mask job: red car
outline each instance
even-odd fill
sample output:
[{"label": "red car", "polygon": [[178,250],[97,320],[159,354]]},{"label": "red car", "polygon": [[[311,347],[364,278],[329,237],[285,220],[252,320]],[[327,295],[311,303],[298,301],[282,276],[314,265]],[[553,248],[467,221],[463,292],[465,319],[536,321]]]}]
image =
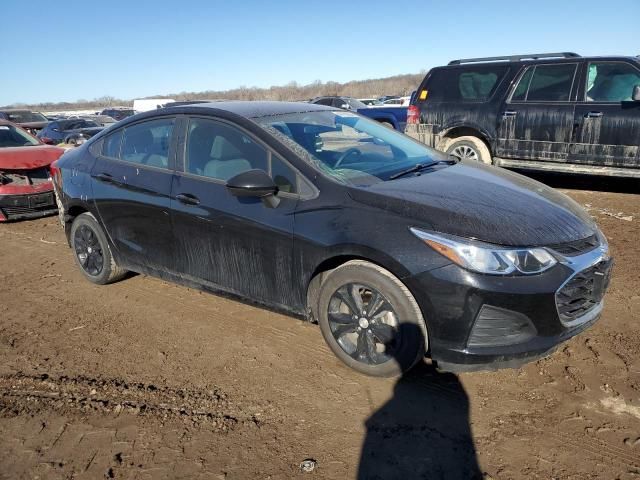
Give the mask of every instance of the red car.
[{"label": "red car", "polygon": [[46,145],[23,129],[12,123],[4,120],[0,120],[0,222],[19,219],[34,218],[56,213],[57,207],[53,191],[53,186],[50,176],[50,165],[64,153],[64,149],[52,146]]}]

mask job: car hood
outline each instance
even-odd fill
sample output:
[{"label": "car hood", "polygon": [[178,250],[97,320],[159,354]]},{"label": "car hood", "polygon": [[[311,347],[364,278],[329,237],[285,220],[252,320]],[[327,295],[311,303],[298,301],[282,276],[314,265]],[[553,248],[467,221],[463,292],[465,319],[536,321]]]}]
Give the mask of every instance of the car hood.
[{"label": "car hood", "polygon": [[65,135],[74,134],[86,134],[90,136],[92,136],[102,131],[106,127],[88,127],[84,128],[80,128],[76,129],[66,130],[63,132]]},{"label": "car hood", "polygon": [[501,168],[487,166],[474,162],[461,162],[453,166],[417,176],[379,183],[367,187],[351,189],[350,194],[355,201],[396,213],[413,221],[415,227],[479,240],[499,245],[514,246],[526,246],[549,245],[568,242],[589,237],[597,231],[597,225],[581,206],[567,196],[539,182]]},{"label": "car hood", "polygon": [[13,147],[4,148],[0,148],[0,169],[32,169],[50,165],[54,161],[60,157],[65,151],[64,149],[47,145],[39,145],[35,146]]}]

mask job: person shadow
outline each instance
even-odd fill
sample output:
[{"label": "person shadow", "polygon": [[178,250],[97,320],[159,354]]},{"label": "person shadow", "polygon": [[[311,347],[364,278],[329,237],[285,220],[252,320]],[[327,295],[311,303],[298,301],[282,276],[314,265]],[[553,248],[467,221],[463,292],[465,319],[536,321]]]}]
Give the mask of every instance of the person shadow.
[{"label": "person shadow", "polygon": [[[469,422],[469,400],[456,374],[440,373],[423,361],[401,377],[394,386],[394,396],[365,421],[366,435],[363,444],[357,476],[358,480],[427,479],[431,480],[444,479],[482,479],[482,475],[477,460]],[[400,338],[416,335],[423,339],[422,331],[415,325],[406,323],[399,326]],[[395,361],[402,362],[397,356]]]}]

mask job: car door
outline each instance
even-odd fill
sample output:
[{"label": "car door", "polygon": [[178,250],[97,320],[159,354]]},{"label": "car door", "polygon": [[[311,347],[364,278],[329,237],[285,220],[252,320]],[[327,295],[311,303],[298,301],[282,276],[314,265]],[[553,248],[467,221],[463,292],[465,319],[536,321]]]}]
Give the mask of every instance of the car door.
[{"label": "car door", "polygon": [[[294,211],[298,201],[299,179],[293,168],[247,131],[226,120],[208,117],[191,117],[187,126],[185,144],[181,154],[183,169],[175,175],[172,191],[173,198],[172,217],[176,242],[175,255],[179,273],[187,278],[264,303],[290,306],[298,300],[293,297],[293,245]],[[269,205],[258,198],[236,197],[230,194],[225,184],[231,177],[251,169],[262,169],[270,174],[280,189],[277,196],[280,201],[277,206]]]},{"label": "car door", "polygon": [[592,61],[588,63],[583,81],[583,90],[575,111],[575,136],[570,151],[570,159],[572,163],[622,167],[640,167],[639,149],[640,143],[640,102],[632,100],[633,88],[640,83],[640,69],[632,63],[623,61]]},{"label": "car door", "polygon": [[171,268],[173,245],[170,210],[170,196],[174,162],[176,117],[170,116],[130,124],[101,139],[94,165],[91,171],[93,194],[98,215],[124,264],[162,270]]},{"label": "car door", "polygon": [[498,137],[496,147],[496,156],[503,158],[511,158],[528,160],[567,161],[572,136],[577,83],[576,78],[579,62],[563,62],[531,65],[523,70],[515,87],[498,115]]}]

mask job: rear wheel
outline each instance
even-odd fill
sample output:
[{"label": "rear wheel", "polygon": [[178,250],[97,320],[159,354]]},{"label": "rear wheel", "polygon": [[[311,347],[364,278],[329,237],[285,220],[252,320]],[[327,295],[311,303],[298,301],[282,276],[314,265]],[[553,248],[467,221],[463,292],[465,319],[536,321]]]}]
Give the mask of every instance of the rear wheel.
[{"label": "rear wheel", "polygon": [[395,128],[393,124],[387,121],[381,121],[380,123],[384,126],[390,129],[395,130]]},{"label": "rear wheel", "polygon": [[87,212],[76,217],[72,224],[70,233],[71,245],[76,263],[86,278],[93,283],[104,285],[122,279],[127,272],[117,265],[112,255],[104,232],[92,214]]},{"label": "rear wheel", "polygon": [[447,153],[455,156],[463,160],[467,160],[478,161],[487,164],[492,164],[491,154],[485,143],[479,138],[471,136],[463,136],[451,139],[448,139],[443,149]]},{"label": "rear wheel", "polygon": [[426,347],[426,330],[420,309],[409,291],[393,274],[375,264],[355,259],[330,272],[320,287],[318,307],[319,324],[325,340],[334,353],[346,364],[359,372],[374,376],[393,376],[409,370],[424,356]]}]

